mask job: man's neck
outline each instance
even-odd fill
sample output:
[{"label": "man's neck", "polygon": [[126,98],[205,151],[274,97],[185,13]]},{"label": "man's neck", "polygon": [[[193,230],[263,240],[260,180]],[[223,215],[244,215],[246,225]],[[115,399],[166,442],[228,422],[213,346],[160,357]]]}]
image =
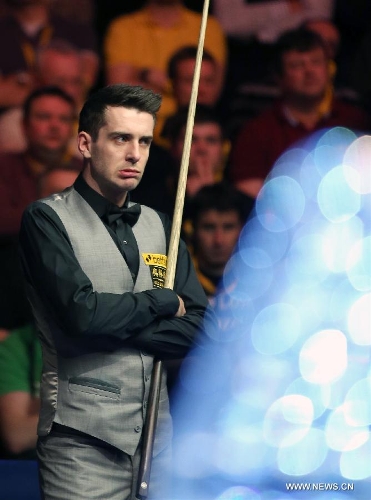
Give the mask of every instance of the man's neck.
[{"label": "man's neck", "polygon": [[26,153],[27,162],[29,166],[31,172],[36,178],[40,175],[45,171],[51,168],[55,168],[62,167],[67,163],[70,157],[67,152],[47,152],[33,151],[31,147]]},{"label": "man's neck", "polygon": [[155,1],[149,0],[147,4],[147,7],[151,17],[155,23],[164,27],[171,27],[177,23],[180,20],[182,7],[181,2],[178,2],[170,4],[163,3]]},{"label": "man's neck", "polygon": [[13,10],[13,16],[22,27],[23,30],[29,35],[34,35],[43,27],[48,23],[49,18],[48,7],[44,4],[38,4],[34,5],[30,5],[20,8]]},{"label": "man's neck", "polygon": [[284,99],[284,105],[289,115],[296,121],[301,123],[306,129],[310,130],[314,129],[318,122],[320,118],[319,107],[322,101],[323,97],[318,98],[309,100],[299,99]]}]

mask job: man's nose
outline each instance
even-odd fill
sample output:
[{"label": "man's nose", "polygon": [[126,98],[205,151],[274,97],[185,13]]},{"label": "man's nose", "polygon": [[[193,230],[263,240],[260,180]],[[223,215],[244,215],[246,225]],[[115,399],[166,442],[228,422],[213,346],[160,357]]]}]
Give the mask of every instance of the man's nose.
[{"label": "man's nose", "polygon": [[139,144],[134,142],[130,143],[130,144],[126,154],[126,160],[134,165],[135,164],[139,161],[140,157],[140,151]]},{"label": "man's nose", "polygon": [[214,244],[220,245],[223,244],[224,240],[224,234],[223,230],[219,229],[216,229],[214,232]]}]

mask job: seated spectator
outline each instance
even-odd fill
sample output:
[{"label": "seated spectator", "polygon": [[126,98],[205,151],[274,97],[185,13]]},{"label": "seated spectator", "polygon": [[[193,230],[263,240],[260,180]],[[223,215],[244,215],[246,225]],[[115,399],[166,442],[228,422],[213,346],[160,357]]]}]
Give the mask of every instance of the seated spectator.
[{"label": "seated spectator", "polygon": [[311,19],[304,24],[303,27],[317,33],[323,40],[327,49],[328,54],[330,61],[330,69],[332,72],[332,82],[331,87],[333,87],[336,97],[358,104],[360,103],[360,96],[355,86],[352,81],[350,73],[341,55],[340,47],[342,46],[341,34],[334,22],[326,19]]},{"label": "seated spectator", "polygon": [[[30,323],[13,331],[2,330],[0,340],[0,458],[35,458],[35,448],[37,437],[36,432],[40,401],[39,397],[42,362],[41,347],[34,324]],[[46,172],[39,178],[38,189],[38,197],[42,198],[58,192],[73,184],[78,174],[75,170],[57,168]]]},{"label": "seated spectator", "polygon": [[73,127],[76,114],[75,104],[72,98],[57,87],[45,87],[37,90],[30,95],[24,105],[24,130],[27,140],[27,150],[22,153],[5,153],[0,156],[0,235],[17,235],[23,211],[28,204],[36,199],[38,194],[37,190],[38,178],[46,170],[63,166],[76,170],[80,170],[82,166],[82,161],[72,158],[68,151],[69,142],[73,133]]},{"label": "seated spectator", "polygon": [[[174,95],[177,111],[188,108],[191,97],[197,54],[197,46],[185,46],[177,51],[170,59],[168,67],[168,75],[170,79]],[[204,48],[200,72],[197,95],[197,103],[201,105],[216,109],[218,104],[221,90],[219,85],[218,74],[218,67],[215,58]],[[171,128],[173,117],[176,112],[166,119],[161,132],[161,136],[156,141],[160,143],[166,148],[170,147],[164,136],[168,133],[162,131]]]},{"label": "seated spectator", "polygon": [[286,32],[276,44],[276,71],[281,97],[273,106],[245,124],[232,146],[230,178],[236,187],[251,196],[256,197],[265,179],[275,162],[286,149],[317,130],[330,127],[341,126],[359,130],[368,130],[370,126],[370,118],[365,112],[356,106],[336,98],[329,90],[332,80],[332,73],[326,47],[321,37],[312,31],[303,29]]},{"label": "seated spectator", "polygon": [[22,213],[27,205],[39,197],[39,179],[46,171],[62,167],[78,172],[82,167],[82,161],[72,157],[68,152],[69,141],[73,133],[73,125],[76,112],[73,99],[57,87],[38,89],[29,97],[24,106],[24,128],[28,146],[26,151],[22,153],[4,153],[0,155],[0,301],[0,328],[16,328],[28,322],[32,317],[28,302],[24,293],[23,282],[17,257],[18,235]]},{"label": "seated spectator", "polygon": [[193,260],[198,278],[211,302],[219,282],[223,274],[226,265],[232,254],[242,228],[253,206],[253,199],[249,197],[248,202],[245,196],[227,183],[223,182],[205,186],[200,189],[191,201],[190,210],[190,218],[192,225],[191,248]]},{"label": "seated spectator", "polygon": [[[196,61],[197,55],[197,46],[185,46],[174,53],[169,62],[168,69],[168,75],[170,79],[176,103],[178,109],[187,107],[190,101]],[[216,61],[209,51],[204,48],[202,59],[197,97],[197,103],[205,106],[214,107],[217,105],[221,90],[218,78],[218,66]]]},{"label": "seated spectator", "polygon": [[[202,106],[198,106],[195,114],[193,131],[189,162],[186,192],[188,197],[194,196],[199,189],[205,185],[213,184],[223,179],[223,175],[226,162],[226,151],[228,144],[224,136],[223,129],[218,117],[212,109]],[[170,152],[176,165],[180,167],[183,151],[187,120],[187,110],[181,110],[169,120],[167,129],[163,131],[170,142]],[[175,171],[170,182],[173,190],[176,190],[176,181],[175,177],[179,171]]]},{"label": "seated spectator", "polygon": [[[86,97],[87,89],[83,79],[82,69],[82,57],[81,53],[69,43],[63,40],[52,40],[50,44],[39,49],[36,55],[36,59],[34,71],[34,87],[37,88],[48,86],[57,86],[71,96],[74,100],[79,110]],[[24,151],[27,146],[26,139],[22,125],[23,117],[23,113],[22,106],[15,106],[0,114],[0,152],[17,152]],[[75,137],[72,137],[70,147],[71,153],[78,157],[82,156],[78,153]]]},{"label": "seated spectator", "polygon": [[38,48],[45,46],[53,39],[65,39],[82,51],[82,59],[81,70],[86,87],[90,88],[96,80],[98,66],[97,45],[95,33],[89,25],[75,23],[51,15],[50,8],[51,0],[5,0],[9,10],[9,14],[0,19],[0,43],[3,48],[0,57],[0,107],[5,108],[21,105],[33,86],[33,73],[36,57],[36,52]]},{"label": "seated spectator", "polygon": [[[120,16],[112,21],[109,26],[105,38],[104,45],[106,80],[108,84],[123,82],[142,85],[162,94],[163,98],[155,132],[155,140],[161,130],[165,119],[175,112],[175,103],[169,79],[167,75],[167,69],[171,56],[182,47],[197,44],[199,37],[201,18],[199,14],[184,7],[182,0],[147,0],[144,7],[131,14]],[[205,47],[213,56],[217,62],[218,68],[218,82],[220,89],[223,82],[226,61],[226,49],[225,38],[221,28],[216,19],[210,16],[208,20],[205,41]]]}]

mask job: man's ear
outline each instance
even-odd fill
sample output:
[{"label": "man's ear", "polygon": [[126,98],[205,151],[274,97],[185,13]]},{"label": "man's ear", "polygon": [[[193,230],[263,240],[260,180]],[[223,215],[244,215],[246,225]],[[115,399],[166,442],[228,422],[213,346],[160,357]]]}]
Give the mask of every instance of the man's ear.
[{"label": "man's ear", "polygon": [[81,131],[80,133],[79,131],[77,142],[78,140],[78,148],[80,152],[85,159],[91,158],[91,148],[92,140],[90,134],[87,133],[83,131]]}]

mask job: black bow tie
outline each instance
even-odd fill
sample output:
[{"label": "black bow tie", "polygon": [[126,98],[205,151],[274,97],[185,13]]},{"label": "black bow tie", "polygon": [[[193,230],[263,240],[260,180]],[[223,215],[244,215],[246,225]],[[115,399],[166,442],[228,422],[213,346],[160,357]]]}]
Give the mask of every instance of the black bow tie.
[{"label": "black bow tie", "polygon": [[141,206],[138,204],[133,204],[131,207],[120,208],[114,205],[110,205],[105,215],[107,221],[110,226],[117,220],[121,217],[123,221],[127,223],[131,226],[134,226],[138,219],[141,212]]}]

